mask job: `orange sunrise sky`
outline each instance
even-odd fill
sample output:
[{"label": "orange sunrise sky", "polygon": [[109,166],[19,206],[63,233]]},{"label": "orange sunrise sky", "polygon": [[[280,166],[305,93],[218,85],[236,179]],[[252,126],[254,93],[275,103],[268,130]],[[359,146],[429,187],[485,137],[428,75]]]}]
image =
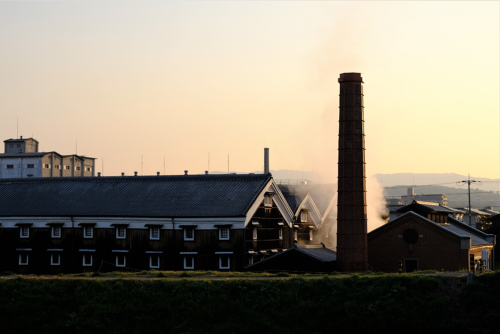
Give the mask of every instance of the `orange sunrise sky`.
[{"label": "orange sunrise sky", "polygon": [[96,2],[92,1],[24,2],[0,2],[0,99],[2,140],[16,137],[16,123],[19,118],[19,135],[37,138],[41,150],[73,154],[78,140],[78,153],[97,158],[97,172],[101,171],[104,157],[104,175],[130,174],[141,169],[141,154],[144,162],[143,174],[163,173],[164,155],[166,174],[203,173],[207,168],[207,157],[210,152],[210,171],[227,171],[227,156],[230,155],[230,170],[237,172],[261,171],[263,167],[263,147],[271,148],[271,169],[302,170],[336,174],[338,118],[338,77],[341,72],[361,72],[364,78],[367,173],[458,173],[500,179],[500,2],[336,1],[219,2],[193,1]]}]

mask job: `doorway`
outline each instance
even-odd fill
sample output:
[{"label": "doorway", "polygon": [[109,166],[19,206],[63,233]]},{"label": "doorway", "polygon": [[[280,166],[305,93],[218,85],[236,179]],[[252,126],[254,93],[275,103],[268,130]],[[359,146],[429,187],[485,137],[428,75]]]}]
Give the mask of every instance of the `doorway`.
[{"label": "doorway", "polygon": [[418,259],[405,259],[404,262],[404,271],[410,273],[408,272],[413,272],[419,270],[418,265]]}]

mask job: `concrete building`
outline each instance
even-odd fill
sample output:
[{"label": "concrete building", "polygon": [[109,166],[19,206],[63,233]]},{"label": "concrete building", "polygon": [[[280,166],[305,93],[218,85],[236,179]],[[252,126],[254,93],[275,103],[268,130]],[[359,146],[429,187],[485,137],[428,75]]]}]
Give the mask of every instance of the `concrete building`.
[{"label": "concrete building", "polygon": [[411,188],[407,188],[407,195],[405,195],[401,196],[401,201],[405,204],[409,204],[413,202],[414,200],[419,201],[436,202],[443,206],[448,206],[448,199],[446,195],[444,194],[425,194],[417,195],[413,187],[409,187]]},{"label": "concrete building", "polygon": [[54,151],[46,152],[39,152],[39,142],[32,138],[23,139],[22,136],[18,139],[9,139],[4,141],[5,145],[4,153],[0,155],[0,179],[11,178],[46,177],[88,177],[95,176],[95,158],[77,155],[62,155]]}]

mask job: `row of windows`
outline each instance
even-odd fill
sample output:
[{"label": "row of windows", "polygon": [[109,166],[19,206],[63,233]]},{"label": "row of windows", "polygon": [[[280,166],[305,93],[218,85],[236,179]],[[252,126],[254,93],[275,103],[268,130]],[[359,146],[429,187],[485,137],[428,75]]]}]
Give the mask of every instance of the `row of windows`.
[{"label": "row of windows", "polygon": [[[252,234],[253,240],[257,240],[258,238],[258,229],[259,228],[255,227],[253,229],[253,236]],[[281,228],[277,231],[279,231],[279,240],[283,240],[283,228]]]},{"label": "row of windows", "polygon": [[[195,256],[189,255],[183,257],[183,269],[194,269]],[[149,255],[149,268],[154,269],[160,269],[160,255]],[[230,269],[230,256],[219,256],[219,269]],[[86,267],[93,266],[93,254],[82,254],[82,266]],[[115,267],[126,267],[126,255],[120,255],[115,256]],[[57,266],[61,265],[61,254],[55,253],[56,254],[51,254],[50,261],[50,266]],[[19,253],[19,265],[26,266],[24,265],[29,265],[29,253]]]},{"label": "row of windows", "polygon": [[[27,164],[27,167],[25,168],[31,169],[35,168],[35,165],[33,164]],[[49,164],[43,164],[43,168],[47,169],[51,169],[51,165]],[[14,165],[13,164],[9,164],[5,166],[8,169],[14,169]],[[72,167],[68,165],[65,165],[62,167],[66,170],[70,170],[71,168]],[[86,167],[83,169],[87,172],[89,172],[91,171],[91,167]],[[54,169],[61,169],[61,165],[54,165]],[[75,168],[76,171],[80,171],[81,169],[81,167],[77,166]]]},{"label": "row of windows", "polygon": [[[219,227],[219,240],[230,240],[230,231],[229,227]],[[124,226],[116,226],[116,239],[125,239],[126,237],[127,228]],[[150,240],[160,240],[160,227],[150,227]],[[194,228],[184,228],[184,240],[189,241],[194,241]],[[60,226],[51,226],[51,238],[61,238],[62,231]],[[93,231],[94,227],[90,226],[83,226],[83,238],[93,238]],[[20,238],[29,238],[30,226],[20,226]],[[282,239],[282,230],[280,230],[280,239]]]}]

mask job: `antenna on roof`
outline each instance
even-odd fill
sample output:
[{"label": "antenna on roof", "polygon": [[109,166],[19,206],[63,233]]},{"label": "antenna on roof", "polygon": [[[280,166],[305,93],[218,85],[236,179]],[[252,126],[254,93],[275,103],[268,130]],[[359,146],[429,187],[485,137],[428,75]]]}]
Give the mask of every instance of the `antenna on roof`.
[{"label": "antenna on roof", "polygon": [[210,169],[210,153],[208,153],[208,166],[207,170],[209,173]]},{"label": "antenna on roof", "polygon": [[77,156],[78,152],[77,154],[78,147],[77,138],[76,140],[76,153],[75,153]]},{"label": "antenna on roof", "polygon": [[228,175],[229,173],[229,153],[228,155]]},{"label": "antenna on roof", "polygon": [[143,156],[141,153],[141,175],[143,175]]},{"label": "antenna on roof", "polygon": [[17,122],[16,135],[16,139],[18,139],[19,138],[18,131],[19,124],[18,120],[18,116],[17,118]]},{"label": "antenna on roof", "polygon": [[102,157],[102,170],[101,170],[103,177],[104,175],[104,157]]},{"label": "antenna on roof", "polygon": [[165,176],[165,154],[164,156],[164,160],[163,165],[164,173],[163,173]]}]

